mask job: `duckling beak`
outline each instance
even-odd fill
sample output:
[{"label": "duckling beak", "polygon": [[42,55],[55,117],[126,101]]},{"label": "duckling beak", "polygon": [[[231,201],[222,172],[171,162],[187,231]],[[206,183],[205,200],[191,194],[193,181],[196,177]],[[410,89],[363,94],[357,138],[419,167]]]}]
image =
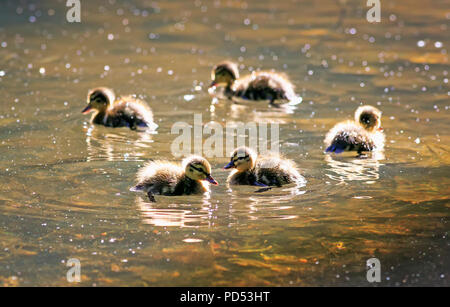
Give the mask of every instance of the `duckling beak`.
[{"label": "duckling beak", "polygon": [[84,114],[88,114],[91,110],[92,112],[92,107],[93,106],[89,105],[83,109],[82,112]]},{"label": "duckling beak", "polygon": [[381,127],[377,129],[380,131],[384,131],[384,129],[385,128]]},{"label": "duckling beak", "polygon": [[225,170],[226,169],[235,168],[234,162],[233,161],[229,162],[226,166],[225,165],[223,169]]},{"label": "duckling beak", "polygon": [[208,175],[205,180],[214,185],[218,185],[218,182],[210,175]]}]

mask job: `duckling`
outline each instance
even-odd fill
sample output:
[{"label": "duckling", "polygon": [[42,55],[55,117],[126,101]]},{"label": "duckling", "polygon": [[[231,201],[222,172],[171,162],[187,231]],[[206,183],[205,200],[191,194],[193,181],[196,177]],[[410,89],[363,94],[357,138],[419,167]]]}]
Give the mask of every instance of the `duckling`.
[{"label": "duckling", "polygon": [[235,149],[231,157],[231,161],[223,168],[226,169],[234,168],[227,180],[228,183],[232,185],[251,185],[263,187],[274,186],[280,186],[291,183],[300,183],[305,181],[304,177],[300,175],[294,162],[290,160],[284,159],[274,155],[266,157],[258,158],[256,153],[252,149],[245,147],[240,147]]},{"label": "duckling", "polygon": [[146,192],[151,202],[155,202],[154,194],[174,196],[175,195],[201,194],[209,191],[209,184],[218,185],[211,175],[211,167],[208,161],[202,157],[198,156],[191,156],[184,159],[181,165],[167,161],[154,161],[147,163],[144,167],[140,169],[137,175],[137,184],[129,190],[132,191],[142,191]]},{"label": "duckling", "polygon": [[302,99],[294,93],[294,86],[285,74],[267,71],[253,72],[249,75],[240,78],[237,64],[229,61],[225,61],[217,65],[212,69],[211,76],[212,82],[209,88],[214,89],[218,86],[225,86],[224,94],[228,99],[239,98],[247,100],[268,100],[271,105],[275,105],[275,100],[288,100],[291,105],[300,103]]},{"label": "duckling", "polygon": [[381,111],[372,106],[367,105],[365,106],[360,106],[355,112],[355,116],[354,120],[349,120],[336,124],[327,134],[324,141],[326,147],[326,152],[334,152],[338,154],[344,151],[357,151],[358,155],[360,155],[365,151],[369,151],[380,150],[384,148],[385,137],[381,125]]},{"label": "duckling", "polygon": [[154,129],[158,126],[153,121],[153,113],[149,106],[143,101],[130,96],[126,96],[116,100],[113,90],[105,87],[101,87],[90,90],[88,93],[88,104],[81,113],[86,114],[92,111],[95,112],[91,118],[91,123],[102,125],[109,127],[128,127],[132,130],[136,130],[139,127]]}]

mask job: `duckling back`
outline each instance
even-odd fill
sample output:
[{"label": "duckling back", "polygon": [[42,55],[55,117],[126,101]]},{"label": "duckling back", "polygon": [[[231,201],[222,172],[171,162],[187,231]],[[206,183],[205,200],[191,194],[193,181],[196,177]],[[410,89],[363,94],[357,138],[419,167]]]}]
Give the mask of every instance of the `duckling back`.
[{"label": "duckling back", "polygon": [[137,178],[137,183],[133,190],[135,191],[142,190],[146,192],[150,192],[154,194],[160,194],[165,195],[174,193],[177,185],[183,177],[184,175],[183,169],[180,166],[173,163],[162,161],[153,161],[146,163],[146,165],[138,171]]},{"label": "duckling back", "polygon": [[364,151],[370,151],[382,149],[384,146],[384,135],[381,131],[369,132],[360,125],[353,121],[345,121],[334,126],[327,134],[324,141],[326,148],[326,152],[331,152],[340,153],[344,151],[356,151],[360,153]]},{"label": "duckling back", "polygon": [[269,186],[280,186],[285,184],[305,182],[304,178],[300,174],[297,169],[297,167],[293,161],[273,156],[274,157],[267,157],[259,159],[258,158],[255,170],[255,174],[258,182],[262,183]]},{"label": "duckling back", "polygon": [[276,100],[286,100],[293,101],[298,99],[294,91],[294,87],[286,75],[272,72],[266,72],[254,72],[251,74],[235,81],[233,85],[233,91],[235,96],[243,99],[252,100],[268,100],[272,102]]},{"label": "duckling back", "polygon": [[107,111],[103,116],[98,116],[94,118],[94,122],[100,124],[111,127],[128,127],[133,130],[139,127],[154,129],[158,126],[153,121],[153,113],[150,107],[143,101],[130,96],[125,96],[115,102]]}]

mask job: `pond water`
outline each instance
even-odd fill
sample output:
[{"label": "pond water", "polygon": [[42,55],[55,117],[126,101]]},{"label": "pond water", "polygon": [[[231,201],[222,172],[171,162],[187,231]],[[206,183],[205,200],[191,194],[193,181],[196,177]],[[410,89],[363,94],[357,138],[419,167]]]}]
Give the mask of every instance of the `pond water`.
[{"label": "pond water", "polygon": [[[79,258],[81,265],[81,283],[76,285],[94,286],[265,286],[370,285],[366,279],[366,260],[376,256],[381,264],[381,286],[423,285],[448,286],[450,281],[449,216],[450,141],[448,63],[450,8],[447,1],[381,1],[381,23],[368,23],[366,1],[227,1],[81,1],[81,23],[67,23],[65,1],[0,1],[0,286],[73,285],[66,280],[68,258]],[[151,159],[180,160],[172,155],[171,144],[178,135],[170,133],[174,122],[194,123],[194,114],[201,114],[203,123],[262,122],[279,124],[280,152],[296,162],[308,183],[295,192],[289,187],[256,193],[253,187],[230,188],[225,184],[228,173],[221,168],[229,161],[229,156],[210,158],[213,176],[220,184],[207,196],[157,197],[157,203],[149,203],[145,195],[129,192],[139,167]],[[276,69],[289,75],[304,101],[292,112],[272,109],[263,103],[240,105],[212,100],[207,91],[212,66],[225,58],[239,62],[243,73],[259,69]],[[154,134],[90,125],[88,116],[81,114],[88,89],[98,86],[112,87],[118,95],[137,94],[152,106],[159,129]],[[377,106],[383,113],[382,121],[387,140],[384,155],[359,159],[354,155],[324,155],[323,139],[327,131],[340,120],[350,119],[360,103]]]}]

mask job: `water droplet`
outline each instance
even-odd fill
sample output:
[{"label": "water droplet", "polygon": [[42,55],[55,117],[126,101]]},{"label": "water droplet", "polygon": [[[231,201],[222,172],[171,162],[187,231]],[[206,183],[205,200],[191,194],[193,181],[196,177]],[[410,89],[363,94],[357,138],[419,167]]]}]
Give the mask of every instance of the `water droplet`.
[{"label": "water droplet", "polygon": [[187,238],[181,241],[184,241],[182,242],[191,243],[196,243],[204,241],[201,239],[190,238]]},{"label": "water droplet", "polygon": [[193,100],[195,96],[193,95],[187,94],[189,95],[184,95],[184,99],[185,101],[189,101]]}]

